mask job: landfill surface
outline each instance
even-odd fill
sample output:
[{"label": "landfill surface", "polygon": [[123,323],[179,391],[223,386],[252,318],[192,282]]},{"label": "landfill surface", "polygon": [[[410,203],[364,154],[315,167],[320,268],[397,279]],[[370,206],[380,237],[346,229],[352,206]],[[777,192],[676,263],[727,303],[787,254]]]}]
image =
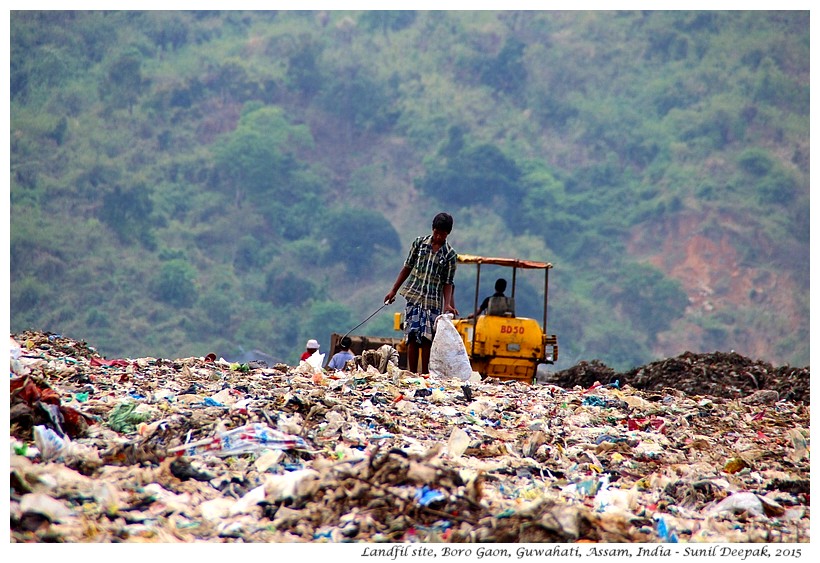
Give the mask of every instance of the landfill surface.
[{"label": "landfill surface", "polygon": [[298,364],[230,363],[217,357],[105,359],[86,343],[50,333],[24,332],[10,337],[10,542],[15,543],[398,543],[810,543],[810,413],[809,368],[776,367],[732,353],[686,354],[619,374],[598,361],[584,362],[532,385],[472,375],[469,382],[415,374],[396,367],[327,371],[316,360]]}]

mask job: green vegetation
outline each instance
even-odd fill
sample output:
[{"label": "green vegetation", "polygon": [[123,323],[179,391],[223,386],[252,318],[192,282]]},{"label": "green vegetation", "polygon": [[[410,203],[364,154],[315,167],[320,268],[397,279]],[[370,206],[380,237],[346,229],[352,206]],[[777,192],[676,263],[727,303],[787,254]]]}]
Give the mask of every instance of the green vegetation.
[{"label": "green vegetation", "polygon": [[[10,19],[10,204],[11,330],[35,328],[86,340],[108,357],[232,355],[255,348],[294,364],[307,337],[327,345],[330,332],[345,332],[380,306],[413,237],[428,232],[431,216],[443,209],[455,215],[452,244],[460,252],[552,261],[550,331],[559,335],[563,368],[580,359],[597,359],[622,370],[680,350],[662,350],[662,343],[696,325],[703,334],[698,351],[738,348],[754,334],[767,337],[772,360],[806,366],[809,360],[809,15],[808,11],[476,12],[12,11]],[[689,310],[693,287],[672,276],[674,256],[661,269],[634,248],[663,244],[643,238],[667,231],[684,218],[703,217],[695,232],[715,242],[730,240],[744,267],[761,279],[777,274],[798,293],[769,300],[764,289],[713,313]],[[517,312],[540,318],[540,281],[522,277]],[[457,306],[466,314],[472,306],[472,274],[458,272]],[[390,334],[396,305],[359,330],[371,334]],[[488,294],[495,278],[482,274]]]}]

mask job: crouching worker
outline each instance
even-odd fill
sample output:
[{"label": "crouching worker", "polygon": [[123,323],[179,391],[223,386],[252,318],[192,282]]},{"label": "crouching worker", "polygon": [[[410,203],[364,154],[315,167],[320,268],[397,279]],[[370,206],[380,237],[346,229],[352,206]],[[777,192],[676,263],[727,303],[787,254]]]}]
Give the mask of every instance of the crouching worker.
[{"label": "crouching worker", "polygon": [[364,350],[360,356],[356,356],[358,366],[367,371],[368,367],[372,366],[382,374],[387,372],[388,365],[392,365],[398,368],[399,358],[399,354],[397,350],[388,344],[385,344],[374,350]]},{"label": "crouching worker", "polygon": [[350,350],[352,343],[350,337],[344,336],[339,343],[340,351],[333,355],[328,365],[328,369],[336,370],[340,371],[345,370],[349,361],[354,359],[354,355]]}]

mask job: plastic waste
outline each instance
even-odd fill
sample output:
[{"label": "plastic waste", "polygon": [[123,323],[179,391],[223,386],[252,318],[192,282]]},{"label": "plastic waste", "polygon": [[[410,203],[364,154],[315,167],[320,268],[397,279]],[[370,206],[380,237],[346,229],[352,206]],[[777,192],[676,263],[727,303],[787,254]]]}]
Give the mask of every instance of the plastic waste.
[{"label": "plastic waste", "polygon": [[224,457],[273,449],[289,450],[294,449],[307,449],[307,443],[299,436],[289,435],[260,423],[253,423],[230,430],[217,433],[212,437],[169,449],[170,453],[182,451],[189,456],[206,454]]},{"label": "plastic waste", "polygon": [[608,473],[602,477],[600,487],[594,498],[594,505],[599,512],[627,512],[631,513],[635,508],[637,504],[637,492],[635,488],[625,489],[611,486]]},{"label": "plastic waste", "polygon": [[235,500],[230,498],[221,497],[202,502],[199,506],[200,513],[204,519],[213,522],[218,522],[230,516],[231,510],[235,504]]},{"label": "plastic waste", "polygon": [[[752,543],[764,540],[805,543],[810,539],[810,426],[808,407],[785,400],[761,409],[733,400],[700,407],[700,398],[683,393],[614,389],[600,384],[587,393],[587,378],[579,369],[577,386],[501,384],[487,379],[468,384],[475,397],[466,403],[462,381],[400,371],[376,375],[361,370],[339,375],[326,372],[327,386],[313,386],[309,364],[299,371],[283,364],[271,369],[229,370],[227,362],[204,364],[197,358],[137,360],[125,380],[126,368],[90,368],[83,347],[66,359],[67,345],[27,347],[23,336],[21,361],[40,358],[33,377],[11,378],[11,539],[17,542],[224,542],[227,536],[255,542],[327,541],[340,542],[450,541],[467,542],[490,538],[509,541],[622,542]],[[286,435],[304,436],[311,452],[288,450],[248,440],[246,454],[222,458],[222,434],[251,422],[262,422]],[[44,515],[20,511],[22,496],[34,492],[45,493],[73,512],[65,524],[49,526]],[[120,434],[105,424],[108,415],[123,399],[138,403],[134,411],[153,410],[134,434]],[[74,432],[65,402],[68,398],[88,424],[84,432]],[[52,460],[44,460],[34,440],[33,424],[41,424],[39,443],[53,439]],[[40,403],[58,405],[68,441],[52,424],[58,412],[41,410]],[[403,519],[374,520],[404,501]],[[203,407],[205,397],[235,402],[225,408]],[[70,365],[76,356],[79,364],[68,373],[54,369],[52,363]],[[175,446],[203,454],[191,456],[167,454]],[[106,459],[87,464],[85,446]],[[739,490],[756,493],[758,498],[740,495],[717,504]],[[318,480],[292,471],[318,470]],[[216,442],[211,450],[189,442]],[[83,404],[75,398],[86,391],[90,397]],[[58,514],[63,508],[44,498]],[[83,463],[72,462],[81,453]]]},{"label": "plastic waste", "polygon": [[40,455],[39,447],[34,446],[30,446],[29,444],[12,439],[12,445],[11,450],[14,455],[23,456],[30,458],[34,458]]},{"label": "plastic waste", "polygon": [[254,462],[255,469],[260,472],[265,472],[280,462],[284,455],[281,450],[275,450],[271,451],[267,451],[261,454]]},{"label": "plastic waste", "polygon": [[151,483],[143,487],[143,491],[151,496],[164,505],[167,510],[181,512],[191,508],[191,495],[187,493],[177,494],[167,490],[157,483]]},{"label": "plastic waste", "polygon": [[791,459],[795,461],[799,461],[808,455],[808,445],[804,434],[801,428],[793,428],[789,430],[788,435],[794,449],[790,454]]},{"label": "plastic waste", "polygon": [[137,403],[126,401],[117,405],[110,413],[108,417],[108,423],[111,428],[117,432],[126,433],[136,432],[138,424],[147,420],[149,415],[136,411]]},{"label": "plastic waste", "polygon": [[243,399],[236,402],[230,405],[231,411],[237,411],[243,413],[247,413],[247,410],[254,400],[249,398],[247,399]]},{"label": "plastic waste", "polygon": [[[152,395],[152,401],[155,402],[173,401],[175,397],[175,393],[170,389],[165,388],[155,391]],[[186,394],[184,392],[180,394]]]},{"label": "plastic waste", "polygon": [[22,513],[33,513],[40,514],[46,517],[51,521],[66,521],[73,515],[73,511],[60,501],[42,493],[32,493],[22,496],[20,503],[20,509]]},{"label": "plastic waste", "polygon": [[160,427],[167,427],[167,419],[162,419],[148,424],[144,422],[137,425],[137,433],[141,436],[149,436],[156,432]]},{"label": "plastic waste", "polygon": [[21,347],[13,337],[10,337],[10,360],[18,360],[21,354]]},{"label": "plastic waste", "polygon": [[724,464],[723,471],[727,473],[732,474],[736,473],[740,471],[748,466],[746,462],[741,458],[737,457],[733,457]]},{"label": "plastic waste", "polygon": [[597,511],[603,512],[611,505],[611,493],[609,487],[609,474],[604,474],[601,479],[599,489],[594,498],[594,505]]},{"label": "plastic waste", "polygon": [[238,514],[251,512],[255,508],[257,504],[265,500],[265,485],[260,485],[247,493],[234,503],[230,508],[229,512],[231,516]]},{"label": "plastic waste", "polygon": [[666,521],[661,515],[656,515],[656,530],[661,541],[668,543],[678,543],[678,539],[676,533],[668,528]]},{"label": "plastic waste", "polygon": [[584,496],[590,496],[596,494],[601,484],[597,479],[591,478],[593,479],[586,479],[576,483],[576,490]]},{"label": "plastic waste", "polygon": [[444,501],[447,497],[440,491],[432,489],[425,485],[416,491],[414,498],[421,506],[429,506],[434,503]]},{"label": "plastic waste", "polygon": [[290,499],[296,499],[307,496],[313,493],[318,486],[320,474],[316,471],[311,469],[302,469],[279,475],[268,475],[264,484],[265,498],[277,501],[282,501]]},{"label": "plastic waste", "polygon": [[48,415],[49,422],[59,435],[65,435],[65,432],[62,427],[64,420],[59,404],[52,404],[43,402],[43,398],[45,397],[45,391],[38,407]]},{"label": "plastic waste", "polygon": [[237,402],[238,398],[239,392],[229,388],[226,388],[216,393],[209,398],[216,402],[217,402],[222,406],[228,406],[233,404]]},{"label": "plastic waste", "polygon": [[93,491],[94,498],[98,505],[104,509],[108,514],[116,514],[120,508],[122,503],[121,498],[121,491],[112,483],[104,481],[100,481],[95,484]]},{"label": "plastic waste", "polygon": [[710,511],[712,515],[727,512],[735,514],[746,513],[750,515],[757,516],[765,514],[762,501],[756,494],[749,492],[738,492],[722,500]]},{"label": "plastic waste", "polygon": [[121,359],[107,360],[103,358],[96,357],[92,357],[89,362],[92,367],[127,367],[130,363],[126,360]]},{"label": "plastic waste", "polygon": [[452,321],[453,315],[449,313],[439,316],[436,321],[436,329],[431,347],[429,365],[430,374],[439,377],[452,377],[465,381],[469,380],[473,372],[463,341]]},{"label": "plastic waste", "polygon": [[322,373],[322,366],[324,362],[325,354],[320,353],[317,351],[309,357],[305,361],[313,370],[314,373]]},{"label": "plastic waste", "polygon": [[453,458],[461,457],[469,445],[470,444],[470,440],[469,436],[463,429],[455,427],[451,433],[448,442],[448,454]]},{"label": "plastic waste", "polygon": [[206,482],[216,478],[213,474],[207,471],[204,471],[192,464],[190,460],[183,456],[173,458],[169,466],[169,469],[172,475],[182,481],[187,481],[192,479],[197,481]]},{"label": "plastic waste", "polygon": [[605,407],[609,404],[605,398],[594,395],[589,396],[585,397],[582,403],[584,406],[589,405],[594,406]]},{"label": "plastic waste", "polygon": [[36,446],[26,453],[27,457],[32,457],[34,452],[39,452],[42,461],[54,461],[63,460],[70,461],[81,459],[94,465],[101,461],[98,450],[94,446],[73,442],[68,435],[60,436],[55,430],[39,424],[32,429]]},{"label": "plastic waste", "polygon": [[62,437],[50,428],[42,425],[36,425],[33,429],[35,443],[44,461],[56,460],[63,456],[70,441],[68,437]]}]

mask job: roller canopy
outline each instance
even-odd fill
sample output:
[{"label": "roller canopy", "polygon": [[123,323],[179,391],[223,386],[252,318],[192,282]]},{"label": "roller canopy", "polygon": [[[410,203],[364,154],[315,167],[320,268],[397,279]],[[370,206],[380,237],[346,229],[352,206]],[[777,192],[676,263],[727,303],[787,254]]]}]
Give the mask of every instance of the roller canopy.
[{"label": "roller canopy", "polygon": [[551,263],[547,262],[541,262],[511,258],[493,257],[487,257],[463,254],[458,254],[458,262],[466,264],[486,264],[527,269],[549,269],[553,267]]}]

